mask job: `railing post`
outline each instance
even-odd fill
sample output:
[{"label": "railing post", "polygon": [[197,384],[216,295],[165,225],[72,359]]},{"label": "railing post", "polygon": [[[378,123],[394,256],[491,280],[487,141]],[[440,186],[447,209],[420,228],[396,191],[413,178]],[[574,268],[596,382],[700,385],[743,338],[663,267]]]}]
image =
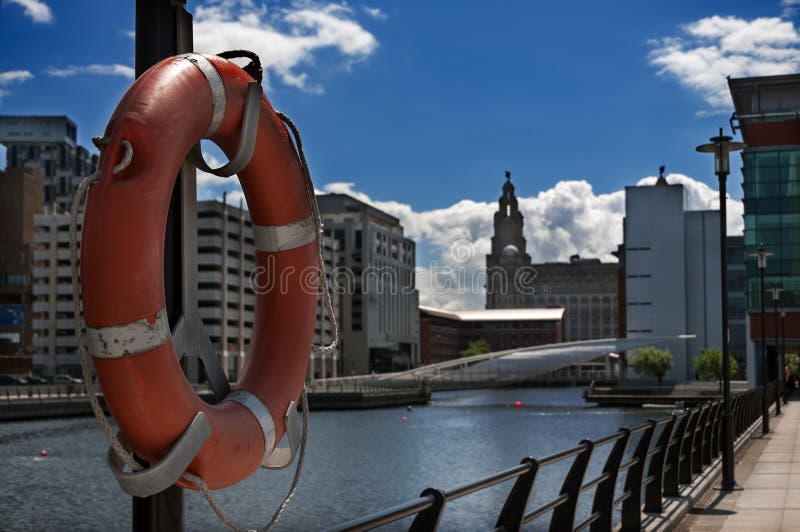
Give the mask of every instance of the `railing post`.
[{"label": "railing post", "polygon": [[435,500],[431,507],[421,512],[416,516],[409,529],[409,532],[425,532],[437,530],[440,518],[445,506],[446,496],[443,491],[435,488],[427,488],[420,493],[420,497],[432,496]]},{"label": "railing post", "polygon": [[520,463],[529,465],[529,470],[525,473],[518,477],[507,498],[495,525],[496,529],[501,528],[510,532],[517,532],[521,529],[522,523],[529,498],[537,474],[539,469],[539,462],[535,459],[531,457],[526,457]]},{"label": "railing post", "polygon": [[648,452],[650,448],[650,444],[656,427],[656,421],[650,420],[650,425],[641,436],[634,453],[633,458],[637,462],[628,469],[624,487],[624,491],[631,494],[622,502],[621,517],[621,531],[626,532],[641,531],[641,503],[642,479]]},{"label": "railing post", "polygon": [[663,509],[662,497],[663,491],[664,466],[673,430],[677,416],[673,415],[663,428],[657,441],[658,452],[652,456],[648,470],[648,477],[653,477],[652,481],[648,483],[645,489],[645,502],[644,511],[649,512],[661,513]]},{"label": "railing post", "polygon": [[667,462],[664,468],[664,484],[663,491],[665,496],[670,496],[675,497],[679,496],[679,481],[680,477],[679,472],[681,462],[680,458],[687,425],[691,414],[687,412],[681,416],[674,434],[674,439],[670,440],[669,447],[667,454]]},{"label": "railing post", "polygon": [[692,455],[692,473],[697,474],[701,473],[703,468],[703,460],[705,441],[705,430],[711,410],[711,405],[701,406],[700,412],[695,430],[692,435],[692,445],[691,449]]},{"label": "railing post", "polygon": [[693,409],[689,414],[689,419],[682,443],[681,447],[679,467],[679,483],[690,485],[692,481],[692,458],[693,454],[692,449],[694,442],[694,437],[699,415],[699,411]]},{"label": "railing post", "polygon": [[623,434],[615,443],[606,460],[602,474],[608,474],[608,478],[597,486],[595,492],[592,509],[593,513],[600,513],[602,516],[592,523],[590,529],[591,532],[610,532],[612,528],[613,507],[614,495],[621,462],[625,452],[630,435],[630,430],[626,428],[621,428],[619,432]]},{"label": "railing post", "polygon": [[584,449],[578,453],[573,462],[571,467],[564,480],[560,491],[560,495],[568,495],[568,500],[556,508],[553,512],[549,528],[551,532],[559,532],[573,529],[576,509],[586,469],[588,465],[593,449],[593,443],[589,440],[582,440],[580,444],[584,446]]},{"label": "railing post", "polygon": [[704,440],[706,443],[703,448],[703,466],[710,465],[715,457],[719,454],[719,443],[721,412],[722,401],[717,401],[712,405],[704,436]]}]

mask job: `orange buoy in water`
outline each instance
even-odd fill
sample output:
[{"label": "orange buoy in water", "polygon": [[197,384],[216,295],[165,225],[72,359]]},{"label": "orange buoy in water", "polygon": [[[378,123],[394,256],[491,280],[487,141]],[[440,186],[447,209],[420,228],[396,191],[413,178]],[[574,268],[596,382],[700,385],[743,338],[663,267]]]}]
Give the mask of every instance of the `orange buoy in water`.
[{"label": "orange buoy in water", "polygon": [[46,449],[45,451],[44,449],[40,451],[40,456],[45,457],[49,454],[48,453]]},{"label": "orange buoy in water", "polygon": [[517,408],[521,408],[522,404],[521,401],[518,400],[514,403],[514,407]]}]

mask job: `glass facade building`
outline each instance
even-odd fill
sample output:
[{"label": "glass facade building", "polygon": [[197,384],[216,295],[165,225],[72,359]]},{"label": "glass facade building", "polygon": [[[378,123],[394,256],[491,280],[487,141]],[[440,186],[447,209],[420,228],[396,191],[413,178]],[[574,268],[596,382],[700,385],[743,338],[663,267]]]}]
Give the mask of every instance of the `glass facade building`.
[{"label": "glass facade building", "polygon": [[[787,306],[800,307],[800,147],[793,149],[777,149],[749,150],[742,155],[743,161],[742,171],[744,178],[745,235],[746,255],[753,254],[762,242],[767,251],[775,254],[768,258],[764,281],[767,289],[776,284],[783,287],[782,302]],[[760,309],[760,278],[756,262],[751,256],[747,263],[747,309]],[[765,305],[768,309],[773,303],[768,293]]]}]

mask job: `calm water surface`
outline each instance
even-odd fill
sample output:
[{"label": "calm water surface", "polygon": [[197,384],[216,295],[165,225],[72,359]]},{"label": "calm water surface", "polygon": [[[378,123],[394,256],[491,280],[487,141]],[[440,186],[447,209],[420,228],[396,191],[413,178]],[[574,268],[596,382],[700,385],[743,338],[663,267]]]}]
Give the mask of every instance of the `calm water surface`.
[{"label": "calm water surface", "polygon": [[[582,388],[483,390],[436,393],[430,406],[360,411],[317,412],[312,414],[304,474],[295,498],[278,528],[282,530],[316,530],[415,498],[426,486],[448,489],[518,464],[524,456],[540,457],[575,445],[583,438],[596,438],[668,413],[662,410],[598,408],[582,402]],[[119,489],[104,461],[106,445],[93,417],[0,424],[0,530],[129,530],[131,521],[130,499]],[[217,492],[220,503],[234,516],[250,526],[265,524],[288,489],[293,471],[261,471],[234,487]],[[441,524],[441,530],[484,530],[492,527],[512,482],[448,503]],[[186,492],[186,530],[226,530],[197,492]],[[544,468],[537,479],[532,505],[558,493],[561,477],[569,462]],[[599,449],[591,463],[589,475],[601,470],[604,452]],[[581,498],[581,511],[587,512],[592,500]],[[530,527],[535,530],[546,528],[547,519]],[[41,449],[49,451],[46,459],[38,456]],[[523,408],[511,407],[519,399]]]}]

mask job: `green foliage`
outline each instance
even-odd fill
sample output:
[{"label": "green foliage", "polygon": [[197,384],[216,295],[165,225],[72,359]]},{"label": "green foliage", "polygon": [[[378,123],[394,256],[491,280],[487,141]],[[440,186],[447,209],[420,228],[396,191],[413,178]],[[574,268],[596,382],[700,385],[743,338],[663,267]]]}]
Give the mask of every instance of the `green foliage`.
[{"label": "green foliage", "polygon": [[785,356],[785,363],[789,368],[791,374],[796,375],[800,369],[800,356],[795,353],[787,353]]},{"label": "green foliage", "polygon": [[[723,363],[722,354],[719,349],[702,349],[700,356],[695,359],[695,371],[698,375],[700,379],[707,380],[716,380],[721,381],[723,377],[723,371],[722,367]],[[729,360],[730,366],[729,377],[733,377],[736,373],[738,366],[733,354],[729,352]]]},{"label": "green foliage", "polygon": [[661,386],[661,381],[666,372],[673,367],[673,359],[671,353],[665,350],[661,350],[651,347],[646,347],[636,351],[630,361],[631,365],[635,371],[641,375],[652,376],[658,378],[658,385]]},{"label": "green foliage", "polygon": [[466,349],[459,352],[462,357],[484,354],[491,352],[491,348],[488,342],[484,339],[477,339],[479,340],[470,341]]}]

